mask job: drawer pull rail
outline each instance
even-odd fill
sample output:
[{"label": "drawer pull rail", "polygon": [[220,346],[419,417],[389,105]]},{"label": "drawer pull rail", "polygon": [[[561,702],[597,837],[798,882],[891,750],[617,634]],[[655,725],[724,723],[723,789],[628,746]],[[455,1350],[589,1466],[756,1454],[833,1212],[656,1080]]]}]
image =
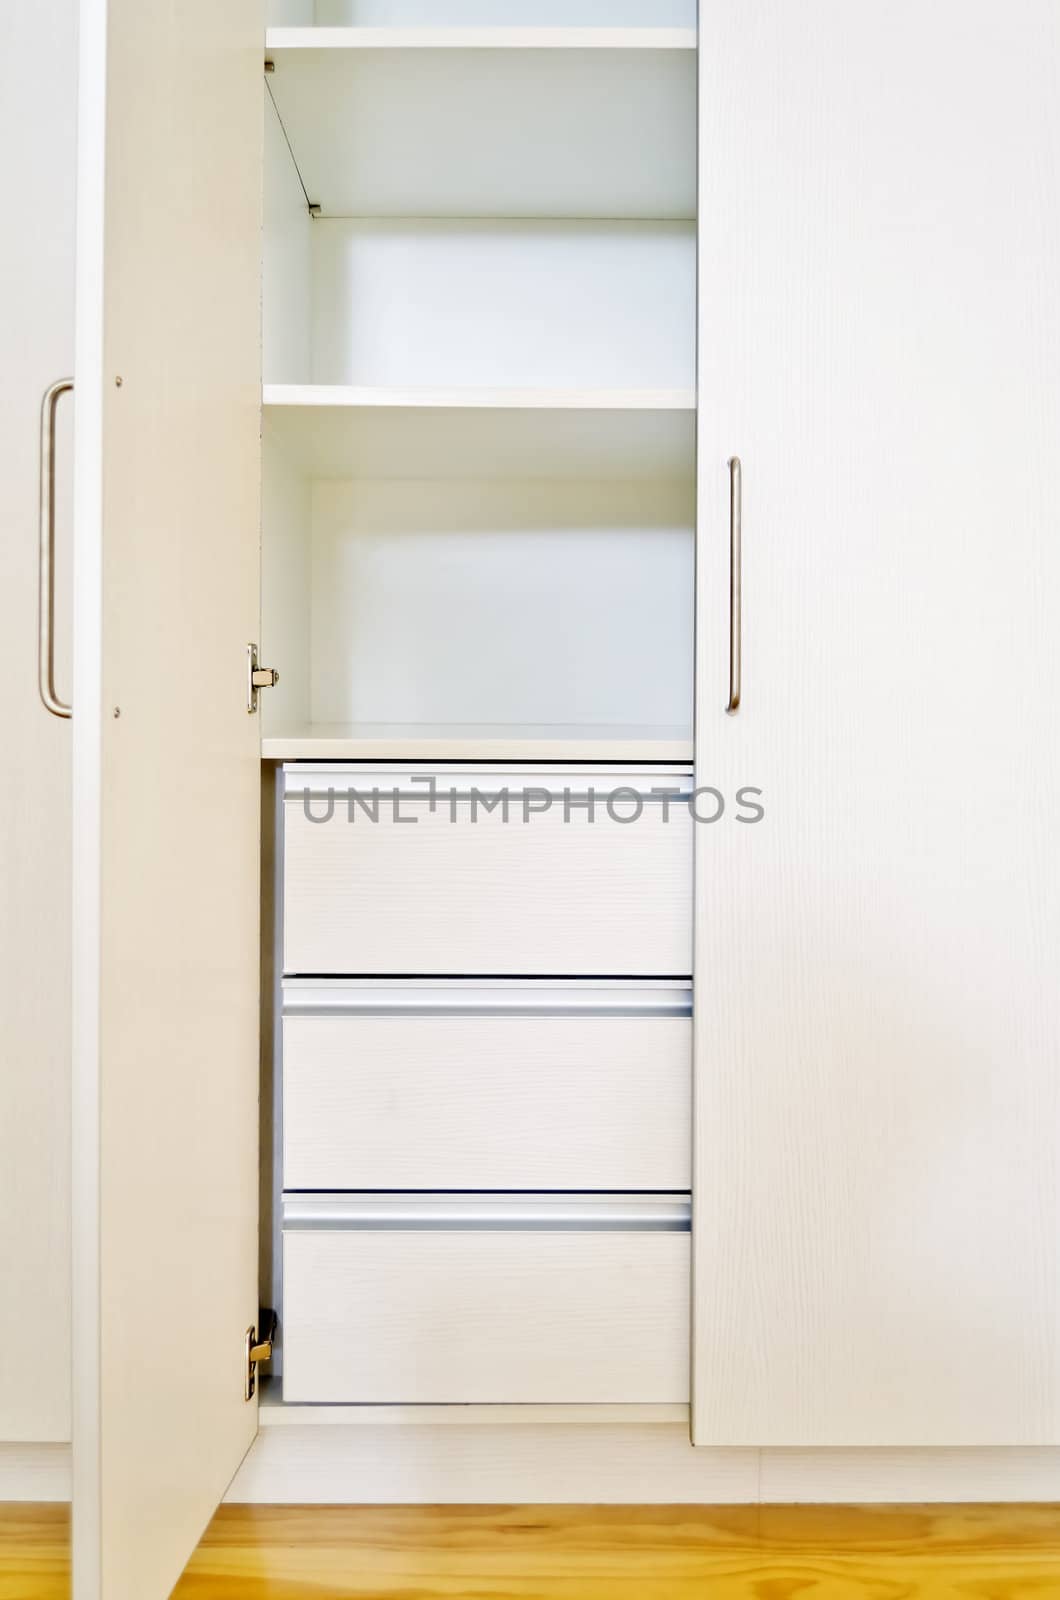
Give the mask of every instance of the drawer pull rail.
[{"label": "drawer pull rail", "polygon": [[463,1017],[566,1018],[686,1018],[691,1016],[692,996],[690,984],[639,988],[559,987],[551,984],[489,987],[457,983],[393,985],[318,984],[286,981],[282,990],[283,1016]]},{"label": "drawer pull rail", "polygon": [[689,1232],[692,1219],[689,1195],[595,1195],[554,1194],[505,1196],[501,1194],[458,1195],[438,1194],[285,1194],[282,1205],[284,1231],[347,1230],[437,1230],[552,1231]]},{"label": "drawer pull rail", "polygon": [[694,786],[690,769],[579,769],[539,771],[523,769],[467,771],[438,768],[361,769],[354,766],[321,768],[302,764],[284,769],[284,800],[288,803],[353,795],[364,805],[374,794],[405,799],[446,814],[454,804],[506,794],[510,803],[530,794],[585,804],[591,793],[603,817],[610,796],[619,808],[631,792],[646,805],[688,799]]}]

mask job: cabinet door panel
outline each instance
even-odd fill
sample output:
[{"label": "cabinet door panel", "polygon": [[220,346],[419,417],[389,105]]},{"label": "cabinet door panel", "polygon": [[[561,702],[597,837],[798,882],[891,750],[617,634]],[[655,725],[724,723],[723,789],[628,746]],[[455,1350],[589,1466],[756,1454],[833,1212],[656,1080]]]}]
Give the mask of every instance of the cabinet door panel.
[{"label": "cabinet door panel", "polygon": [[[54,381],[72,374],[74,354],[74,189],[76,168],[77,0],[35,0],[34,5],[6,7],[0,30],[0,139],[7,150],[32,149],[33,161],[11,160],[5,174],[4,294],[0,303],[0,614],[0,709],[7,750],[0,807],[0,1016],[3,1020],[0,1075],[0,1441],[68,1441],[70,1436],[70,1151],[70,722],[47,714],[37,688],[39,466],[36,445],[41,396]],[[72,400],[61,401],[56,459],[56,684],[64,701],[70,697],[69,551]]]},{"label": "cabinet door panel", "polygon": [[256,1318],[259,788],[257,720],[246,713],[246,643],[256,637],[258,610],[260,330],[261,22],[258,1],[86,0],[82,15],[75,559],[74,1247],[75,1251],[74,1570],[75,1600],[157,1600],[168,1593],[256,1430],[255,1407],[243,1401],[244,1334]]},{"label": "cabinet door panel", "polygon": [[[694,1434],[698,1443],[726,1445],[1045,1445],[1060,1442],[1058,1131],[1060,1068],[1060,877],[1054,828],[1060,811],[1060,347],[1059,14],[1051,0],[857,4],[844,0],[712,0],[701,8],[700,397],[697,782],[763,787],[765,821],[719,836],[697,829]],[[729,456],[743,469],[743,703],[729,718]]]}]

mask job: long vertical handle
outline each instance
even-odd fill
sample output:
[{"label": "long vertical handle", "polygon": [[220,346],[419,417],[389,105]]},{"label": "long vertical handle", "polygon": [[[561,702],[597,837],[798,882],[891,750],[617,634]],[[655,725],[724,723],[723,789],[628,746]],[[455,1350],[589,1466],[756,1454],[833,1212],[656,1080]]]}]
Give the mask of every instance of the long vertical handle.
[{"label": "long vertical handle", "polygon": [[45,708],[54,715],[63,719],[71,717],[72,707],[58,699],[55,688],[54,636],[55,586],[55,429],[58,401],[63,394],[73,390],[73,379],[61,379],[51,385],[44,393],[41,409],[40,436],[39,588],[38,666],[40,697]]},{"label": "long vertical handle", "polygon": [[729,699],[726,712],[732,716],[739,710],[741,699],[742,649],[742,468],[740,458],[735,456],[729,460],[730,488],[730,608]]}]

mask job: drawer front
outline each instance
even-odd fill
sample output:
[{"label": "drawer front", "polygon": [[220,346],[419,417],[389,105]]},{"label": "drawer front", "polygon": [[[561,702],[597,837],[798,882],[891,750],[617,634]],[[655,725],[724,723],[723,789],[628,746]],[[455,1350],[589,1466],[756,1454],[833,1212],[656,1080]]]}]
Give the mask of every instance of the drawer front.
[{"label": "drawer front", "polygon": [[370,1226],[292,1227],[289,1215],[284,1234],[283,1398],[308,1403],[686,1403],[689,1395],[689,1236],[686,1232],[545,1222],[524,1227],[509,1215],[502,1225]]},{"label": "drawer front", "polygon": [[394,1189],[687,1190],[690,1186],[691,1019],[689,990],[557,990],[530,985],[487,991],[344,987],[286,991],[283,1027],[283,1177],[287,1190]]},{"label": "drawer front", "polygon": [[[347,794],[352,779],[300,770],[285,773],[284,834],[284,970],[290,974],[372,973],[623,976],[685,976],[691,972],[692,824],[687,805],[651,796],[652,787],[688,788],[689,779],[664,773],[435,775],[439,786],[459,785],[454,797],[431,801],[409,772],[402,778],[365,773],[355,780],[359,797],[381,793],[373,815]],[[621,790],[616,814],[638,817],[620,822],[608,813],[604,798]],[[499,803],[487,812],[479,795],[495,801],[502,788],[507,793],[508,821]],[[591,786],[595,790],[594,821],[583,804]]]}]

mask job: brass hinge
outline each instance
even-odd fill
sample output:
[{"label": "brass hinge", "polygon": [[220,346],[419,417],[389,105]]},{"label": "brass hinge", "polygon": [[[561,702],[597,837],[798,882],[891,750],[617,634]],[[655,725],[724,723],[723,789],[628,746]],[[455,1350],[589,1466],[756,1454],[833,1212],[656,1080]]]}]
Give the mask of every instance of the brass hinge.
[{"label": "brass hinge", "polygon": [[252,1327],[247,1329],[245,1337],[245,1353],[246,1357],[244,1398],[247,1402],[254,1397],[257,1385],[257,1367],[272,1359],[277,1322],[276,1312],[266,1308],[259,1310],[259,1330]]},{"label": "brass hinge", "polygon": [[258,694],[261,689],[274,686],[279,682],[279,673],[274,669],[258,667],[258,647],[254,642],[247,645],[247,710],[252,714],[258,710]]}]

